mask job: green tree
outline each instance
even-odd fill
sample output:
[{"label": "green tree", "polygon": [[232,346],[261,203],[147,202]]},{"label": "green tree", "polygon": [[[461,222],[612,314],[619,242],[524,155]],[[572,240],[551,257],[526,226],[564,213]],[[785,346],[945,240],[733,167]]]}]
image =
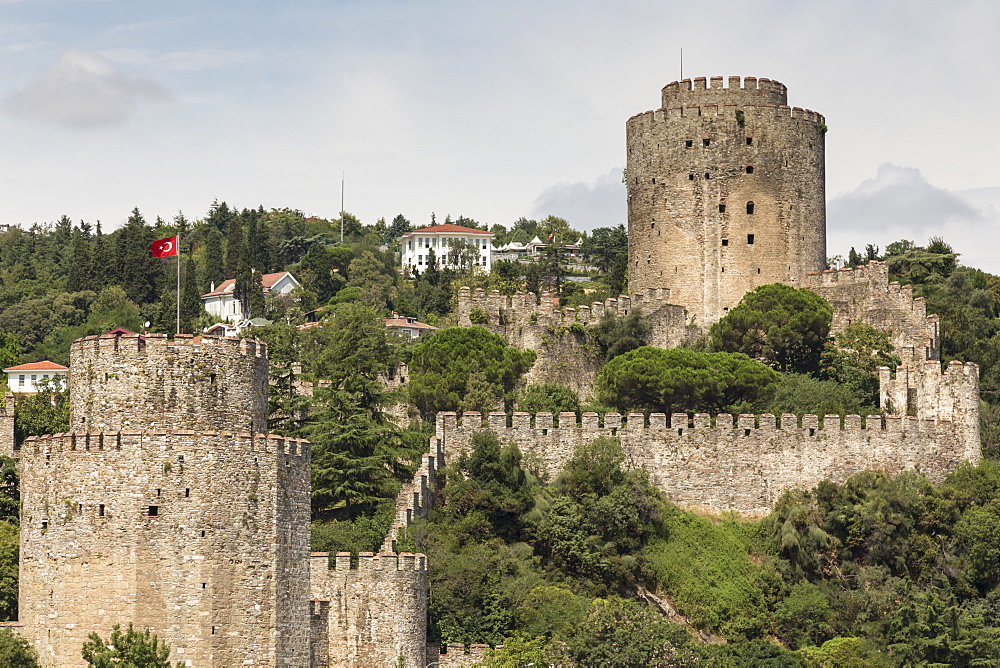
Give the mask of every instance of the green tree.
[{"label": "green tree", "polygon": [[124,288],[129,299],[141,305],[155,302],[158,296],[157,287],[163,276],[162,260],[152,257],[150,247],[154,240],[151,228],[146,223],[137,207],[132,212],[127,222],[117,233],[115,253],[115,272],[119,284]]},{"label": "green tree", "polygon": [[834,340],[826,343],[820,360],[822,376],[848,387],[853,394],[865,405],[876,405],[879,386],[877,367],[884,366],[894,370],[900,363],[900,359],[892,354],[894,348],[889,339],[889,334],[864,323],[853,323],[834,336]]},{"label": "green tree", "polygon": [[833,310],[826,300],[814,292],[776,283],[760,287],[744,296],[741,302],[710,329],[711,349],[721,352],[742,353],[765,362],[778,370],[811,373],[818,369],[820,353],[829,333]]},{"label": "green tree", "polygon": [[424,342],[414,347],[409,367],[410,371],[409,393],[411,399],[422,413],[428,417],[439,411],[460,410],[468,391],[469,379],[474,374],[481,376],[483,383],[490,387],[494,396],[503,397],[505,403],[511,401],[516,384],[533,363],[536,355],[533,351],[521,351],[509,346],[503,338],[480,326],[447,328],[438,332]]},{"label": "green tree", "polygon": [[217,288],[226,278],[223,247],[223,238],[221,232],[213,227],[206,231],[204,237],[204,265],[203,282],[200,286],[204,293],[209,292],[214,284]]},{"label": "green tree", "polygon": [[197,328],[197,323],[205,311],[201,297],[201,292],[199,288],[200,282],[198,278],[197,264],[193,256],[189,255],[184,265],[181,304],[181,331],[187,333],[194,333]]},{"label": "green tree", "polygon": [[19,509],[20,503],[19,480],[16,466],[17,460],[13,457],[0,455],[0,519],[15,524],[19,523]]},{"label": "green tree", "polygon": [[[19,527],[6,521],[0,521],[0,619],[9,621],[17,619],[18,611],[18,592],[19,536]],[[0,646],[0,655],[2,655],[2,646]]]},{"label": "green tree", "polygon": [[766,402],[778,386],[779,375],[765,365],[740,353],[704,353],[680,349],[662,349],[646,346],[618,356],[605,364],[598,376],[596,390],[599,401],[624,411],[639,409],[655,410],[667,413],[692,411],[699,412],[720,412],[742,405]]},{"label": "green tree", "polygon": [[17,399],[14,412],[15,441],[19,443],[28,436],[69,432],[69,402],[68,389],[61,389],[57,384],[44,380],[37,383],[38,393]]},{"label": "green tree", "polygon": [[620,316],[610,313],[606,313],[592,331],[595,342],[598,346],[606,362],[624,353],[646,345],[651,331],[651,326],[642,316],[641,310],[634,310],[626,316]]},{"label": "green tree", "polygon": [[386,269],[385,265],[371,251],[363,251],[360,256],[351,261],[348,270],[348,277],[347,287],[361,287],[360,299],[370,305],[381,310],[387,309],[389,304],[395,296],[394,278]]},{"label": "green tree", "polygon": [[[159,641],[158,637],[147,628],[142,632],[135,630],[131,622],[123,634],[120,623],[114,625],[108,641],[104,641],[96,631],[90,634],[82,649],[82,657],[91,668],[112,668],[119,665],[125,668],[170,668],[169,656],[170,648],[168,644]],[[177,663],[178,667],[184,665],[181,661]]]},{"label": "green tree", "polygon": [[549,412],[556,414],[563,412],[580,412],[580,401],[578,396],[571,388],[555,383],[529,385],[519,394],[516,404],[517,410],[531,413],[544,412]]},{"label": "green tree", "polygon": [[35,651],[26,640],[16,635],[9,629],[0,629],[0,665],[21,668],[40,668]]},{"label": "green tree", "polygon": [[627,232],[623,224],[613,228],[598,228],[591,231],[590,236],[584,239],[581,244],[581,251],[588,260],[593,263],[602,275],[602,279],[610,292],[614,294],[619,294],[624,292],[627,286],[628,244]]}]

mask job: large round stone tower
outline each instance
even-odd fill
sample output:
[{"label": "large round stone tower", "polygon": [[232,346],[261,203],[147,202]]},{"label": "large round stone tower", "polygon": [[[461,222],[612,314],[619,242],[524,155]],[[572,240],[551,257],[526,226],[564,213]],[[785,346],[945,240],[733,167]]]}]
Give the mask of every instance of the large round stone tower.
[{"label": "large round stone tower", "polygon": [[19,614],[23,635],[37,649],[43,666],[82,666],[81,646],[93,630],[106,637],[113,624],[133,622],[140,629],[148,627],[172,647],[172,659],[193,666],[309,666],[309,496],[310,452],[308,442],[266,434],[267,346],[249,339],[177,337],[108,334],[76,340],[71,347],[71,433],[27,438],[18,451],[21,491]]},{"label": "large round stone tower", "polygon": [[726,87],[722,76],[669,83],[662,91],[662,108],[631,117],[627,123],[627,171],[630,293],[650,288],[669,288],[671,302],[687,307],[689,322],[703,326],[717,321],[749,291],[761,285],[776,282],[795,284],[808,272],[825,269],[825,201],[824,118],[815,112],[787,106],[786,86],[768,79],[729,77]]}]

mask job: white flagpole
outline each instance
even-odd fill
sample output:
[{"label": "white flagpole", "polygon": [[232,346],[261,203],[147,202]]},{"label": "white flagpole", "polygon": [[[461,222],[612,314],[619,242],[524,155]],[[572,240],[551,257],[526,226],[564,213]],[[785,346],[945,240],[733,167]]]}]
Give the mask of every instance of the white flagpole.
[{"label": "white flagpole", "polygon": [[180,275],[180,267],[181,255],[179,246],[180,240],[178,231],[177,242],[177,251],[176,255],[177,273],[177,290],[176,313],[176,334],[181,334],[180,319],[181,286]]}]

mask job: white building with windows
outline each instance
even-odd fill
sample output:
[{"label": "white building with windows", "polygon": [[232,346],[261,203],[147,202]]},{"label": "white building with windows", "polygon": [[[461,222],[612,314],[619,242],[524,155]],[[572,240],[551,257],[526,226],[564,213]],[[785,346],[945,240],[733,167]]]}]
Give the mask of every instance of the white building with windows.
[{"label": "white building with windows", "polygon": [[[228,279],[217,287],[213,283],[212,290],[208,293],[201,296],[207,312],[222,321],[238,323],[244,320],[242,306],[235,296],[235,279]],[[275,296],[289,293],[301,284],[288,272],[279,272],[261,275],[261,282],[264,294]]]},{"label": "white building with windows", "polygon": [[26,394],[33,394],[39,391],[38,385],[46,381],[50,382],[52,389],[66,389],[69,368],[46,360],[45,361],[23,364],[7,368],[3,370],[8,376],[8,386],[11,393]]},{"label": "white building with windows", "polygon": [[404,271],[416,270],[422,273],[429,266],[429,258],[432,253],[439,268],[458,265],[458,260],[451,251],[458,242],[464,242],[471,245],[479,253],[473,264],[487,271],[491,271],[491,248],[494,235],[490,232],[447,223],[414,230],[405,234],[400,238],[401,250],[401,266]]}]

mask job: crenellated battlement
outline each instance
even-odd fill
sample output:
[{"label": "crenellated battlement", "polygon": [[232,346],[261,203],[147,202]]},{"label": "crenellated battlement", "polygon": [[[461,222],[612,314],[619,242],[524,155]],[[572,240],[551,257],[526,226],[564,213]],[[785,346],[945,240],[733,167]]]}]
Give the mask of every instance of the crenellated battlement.
[{"label": "crenellated battlement", "polygon": [[[504,414],[438,413],[436,433],[447,456],[470,451],[473,434],[487,429],[495,432],[503,443],[514,443],[539,466],[540,475],[552,477],[562,470],[576,447],[600,437],[620,438],[629,466],[648,470],[655,485],[678,506],[715,512],[734,511],[750,516],[766,514],[785,490],[812,486],[825,479],[839,482],[864,470],[920,470],[937,482],[963,462],[979,460],[978,424],[971,424],[964,409],[971,404],[957,401],[946,407],[942,401],[933,415],[801,415],[741,415],[696,413],[608,414],[585,413],[578,418],[575,413]],[[960,379],[967,384],[975,382],[976,369],[951,365],[938,378]]]},{"label": "crenellated battlement", "polygon": [[863,266],[807,273],[797,285],[818,293],[830,302],[835,312],[830,330],[835,333],[856,322],[863,322],[890,333],[890,339],[897,351],[911,349],[923,360],[940,360],[940,321],[936,314],[927,315],[924,297],[915,297],[912,285],[900,285],[897,281],[889,282],[888,264],[884,262],[872,262]]},{"label": "crenellated battlement", "polygon": [[307,457],[311,454],[309,440],[276,435],[209,431],[177,430],[132,431],[127,430],[114,432],[71,432],[27,437],[22,444],[20,452],[22,456],[45,454],[90,453],[148,448],[152,447],[158,449],[169,443],[169,449],[179,451],[190,445],[202,450],[215,449],[222,453],[248,452],[266,454],[277,454],[293,457]]},{"label": "crenellated battlement", "polygon": [[79,339],[71,345],[70,360],[71,427],[76,431],[117,431],[138,428],[175,428],[179,426],[202,430],[221,429],[236,432],[266,432],[267,345],[254,340],[229,337],[204,337],[197,339],[189,335],[179,335],[170,341],[165,334],[108,333]]},{"label": "crenellated battlement", "polygon": [[731,76],[713,76],[675,81],[668,84],[661,90],[662,106],[666,108],[681,105],[689,105],[697,102],[713,100],[750,103],[755,102],[766,103],[778,106],[787,104],[787,89],[785,85],[775,80],[766,78]]},{"label": "crenellated battlement", "polygon": [[[461,643],[449,643],[445,644],[433,643],[428,643],[425,664],[429,666],[439,666],[439,668],[454,668],[478,665],[486,658],[486,653],[491,649],[490,645],[482,643],[465,644]],[[501,649],[505,646],[501,644],[496,646],[496,649]]]},{"label": "crenellated battlement", "polygon": [[437,486],[437,477],[439,466],[443,459],[440,443],[435,437],[430,442],[430,450],[422,455],[421,465],[415,473],[411,482],[404,484],[397,495],[395,505],[395,518],[392,526],[383,541],[381,549],[383,553],[394,553],[399,534],[415,520],[421,518],[426,518],[432,506]]},{"label": "crenellated battlement", "polygon": [[427,558],[423,553],[360,552],[357,557],[357,561],[353,563],[352,552],[337,552],[332,563],[328,552],[311,552],[310,557],[310,572],[319,572],[333,570],[341,572],[348,571],[368,572],[379,571],[427,571]]}]

